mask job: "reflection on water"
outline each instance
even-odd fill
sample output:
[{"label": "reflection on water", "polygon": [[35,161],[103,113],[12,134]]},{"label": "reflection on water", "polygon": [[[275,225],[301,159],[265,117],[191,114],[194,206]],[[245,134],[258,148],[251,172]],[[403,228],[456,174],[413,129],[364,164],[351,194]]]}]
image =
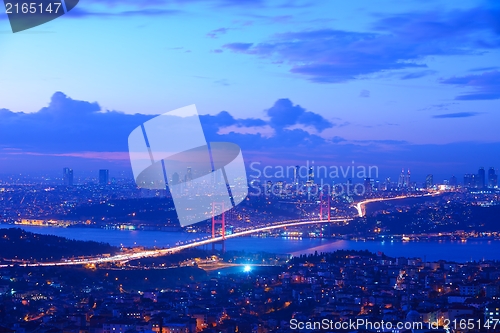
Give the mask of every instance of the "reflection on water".
[{"label": "reflection on water", "polygon": [[[460,262],[475,260],[500,260],[500,240],[494,240],[442,241],[406,242],[357,241],[325,239],[308,239],[242,237],[226,240],[226,250],[234,250],[250,252],[290,253],[295,255],[335,251],[340,249],[363,250],[368,250],[376,253],[380,251],[391,257],[419,257],[428,261],[441,259]],[[91,240],[109,243],[116,246],[132,246],[137,245],[149,247],[158,246],[156,247],[172,246],[176,243],[205,236],[205,234],[175,232],[110,230],[93,228],[60,228],[29,226],[22,226],[22,229],[36,233],[60,236],[78,240]],[[0,225],[0,228],[9,228],[14,226],[8,225]]]}]

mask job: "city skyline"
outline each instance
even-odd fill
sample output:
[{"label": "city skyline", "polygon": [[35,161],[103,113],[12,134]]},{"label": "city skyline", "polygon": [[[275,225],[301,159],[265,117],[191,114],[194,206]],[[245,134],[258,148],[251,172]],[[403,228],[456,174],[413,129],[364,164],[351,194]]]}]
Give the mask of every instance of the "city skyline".
[{"label": "city skyline", "polygon": [[[328,170],[325,166],[321,166],[305,168],[307,174],[301,173],[301,166],[289,166],[274,174],[284,175],[280,176],[265,175],[261,172],[261,177],[250,176],[249,183],[256,180],[267,180],[282,181],[290,185],[306,184],[309,183],[314,184],[315,180],[338,181],[353,181],[359,183],[366,183],[366,181],[377,182],[380,184],[395,185],[395,189],[408,188],[414,186],[421,188],[431,188],[436,185],[449,185],[453,187],[459,186],[468,188],[489,189],[498,187],[498,169],[491,167],[487,168],[487,174],[484,167],[480,167],[477,174],[468,172],[457,175],[453,174],[448,178],[440,179],[436,179],[434,174],[430,173],[421,179],[413,179],[410,175],[410,169],[403,168],[399,176],[388,176],[372,177],[371,173],[366,173],[369,177],[354,177],[354,179],[348,176],[343,178],[339,177],[328,177]],[[84,182],[80,183],[75,183],[74,169],[64,166],[61,179],[62,184],[68,186],[79,185],[94,181],[101,185],[108,185],[117,179],[124,179],[133,180],[132,175],[120,174],[110,177],[110,169],[98,169],[96,176],[87,170],[79,174],[77,169],[76,179]],[[192,179],[191,168],[187,167],[185,175],[175,173],[177,179],[177,183],[181,181],[185,182]],[[52,180],[57,183],[59,178],[56,177]],[[53,176],[46,175],[48,181]],[[14,177],[17,175],[2,175],[5,176]],[[315,170],[320,175],[315,177]],[[485,172],[481,178],[481,170]],[[29,175],[24,175],[29,178]]]}]

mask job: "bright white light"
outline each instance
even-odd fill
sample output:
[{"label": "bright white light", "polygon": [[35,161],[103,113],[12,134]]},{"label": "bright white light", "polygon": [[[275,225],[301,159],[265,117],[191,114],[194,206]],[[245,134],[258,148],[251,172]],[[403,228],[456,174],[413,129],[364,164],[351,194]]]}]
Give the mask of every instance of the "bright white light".
[{"label": "bright white light", "polygon": [[250,272],[251,271],[251,267],[247,265],[248,266],[244,266],[244,272]]}]

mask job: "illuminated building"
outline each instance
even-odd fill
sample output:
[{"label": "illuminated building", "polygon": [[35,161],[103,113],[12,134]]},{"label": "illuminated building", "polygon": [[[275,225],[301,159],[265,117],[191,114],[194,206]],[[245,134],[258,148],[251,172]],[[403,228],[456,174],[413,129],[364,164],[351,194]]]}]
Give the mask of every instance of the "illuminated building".
[{"label": "illuminated building", "polygon": [[294,171],[293,177],[293,181],[294,185],[298,185],[299,183],[299,166],[295,166]]},{"label": "illuminated building", "polygon": [[433,187],[434,185],[433,180],[433,176],[432,174],[428,174],[426,178],[426,188],[429,189]]},{"label": "illuminated building", "polygon": [[172,185],[175,185],[180,183],[180,177],[178,173],[176,172],[174,172],[172,176]]},{"label": "illuminated building", "polygon": [[478,172],[477,178],[476,181],[476,187],[482,189],[485,187],[485,171],[484,167],[481,167]]},{"label": "illuminated building", "polygon": [[402,169],[401,173],[398,180],[398,188],[402,188],[404,187],[405,181],[404,169]]},{"label": "illuminated building", "polygon": [[458,184],[456,176],[453,175],[450,179],[449,181],[449,185],[454,188],[457,187]]},{"label": "illuminated building", "polygon": [[398,184],[398,188],[406,188],[410,187],[410,180],[411,182],[410,176],[410,172],[409,168],[406,175],[404,172],[404,168],[403,168],[399,177]]},{"label": "illuminated building", "polygon": [[67,186],[73,186],[73,170],[69,168],[64,168],[63,171],[63,184]]},{"label": "illuminated building", "polygon": [[107,185],[109,182],[109,170],[107,169],[102,169],[100,170],[99,171],[99,185]]},{"label": "illuminated building", "polygon": [[475,187],[475,175],[471,174],[465,174],[464,177],[464,187],[470,188]]},{"label": "illuminated building", "polygon": [[492,326],[500,320],[500,302],[490,302],[485,306],[484,313],[485,317],[484,320]]},{"label": "illuminated building", "polygon": [[488,186],[489,188],[493,188],[497,186],[498,182],[498,178],[495,171],[494,167],[491,167],[488,172]]},{"label": "illuminated building", "polygon": [[372,193],[372,185],[371,180],[370,178],[366,178],[364,181],[365,193],[368,194]]},{"label": "illuminated building", "polygon": [[309,168],[308,181],[312,184],[314,184],[314,172],[313,167],[311,167]]}]

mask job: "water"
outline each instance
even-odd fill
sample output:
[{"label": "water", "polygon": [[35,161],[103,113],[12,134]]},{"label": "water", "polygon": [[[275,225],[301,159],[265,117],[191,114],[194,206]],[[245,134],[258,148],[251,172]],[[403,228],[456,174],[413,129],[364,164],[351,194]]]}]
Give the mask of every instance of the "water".
[{"label": "water", "polygon": [[[360,250],[368,250],[376,253],[380,251],[391,257],[419,257],[428,261],[444,259],[450,261],[464,262],[474,260],[500,260],[500,240],[469,240],[465,242],[457,241],[425,241],[417,242],[363,241],[320,239],[308,239],[243,237],[226,240],[226,250],[234,250],[250,252],[258,252],[262,251],[274,253],[299,255],[303,253],[330,252],[341,249]],[[18,226],[27,231],[42,234],[54,235],[79,240],[91,240],[105,242],[117,246],[132,246],[139,245],[149,247],[158,246],[156,247],[172,246],[177,242],[207,236],[205,234],[174,232],[109,230],[93,228],[63,228],[28,226]],[[0,228],[11,228],[13,225],[0,225]]]}]

